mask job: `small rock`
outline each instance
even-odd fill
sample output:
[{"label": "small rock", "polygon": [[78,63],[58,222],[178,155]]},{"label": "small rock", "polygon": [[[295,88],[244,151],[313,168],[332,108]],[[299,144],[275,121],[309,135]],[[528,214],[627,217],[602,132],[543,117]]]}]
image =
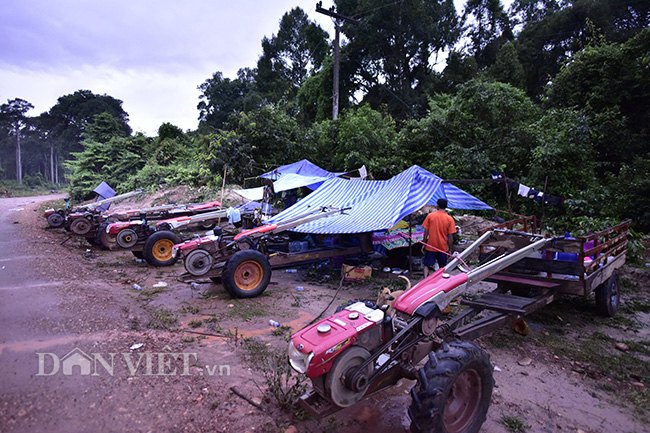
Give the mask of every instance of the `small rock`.
[{"label": "small rock", "polygon": [[531,358],[525,357],[527,358],[523,358],[517,361],[519,365],[524,366],[528,366],[532,364],[533,360]]},{"label": "small rock", "polygon": [[285,431],[285,433],[298,433],[298,430],[294,425],[290,425]]},{"label": "small rock", "polygon": [[619,342],[615,344],[616,349],[617,349],[624,352],[629,350],[629,347],[624,343]]}]

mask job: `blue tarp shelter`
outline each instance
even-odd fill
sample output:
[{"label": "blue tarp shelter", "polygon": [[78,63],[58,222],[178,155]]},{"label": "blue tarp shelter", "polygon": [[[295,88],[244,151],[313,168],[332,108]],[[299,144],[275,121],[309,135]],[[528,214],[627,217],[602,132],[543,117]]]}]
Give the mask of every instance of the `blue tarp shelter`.
[{"label": "blue tarp shelter", "polygon": [[[260,176],[274,181],[273,187],[275,192],[287,191],[305,186],[313,190],[317,189],[325,180],[338,176],[346,172],[330,172],[325,170],[305,159],[294,163],[281,166]],[[262,201],[263,197],[263,187],[257,187],[246,189],[236,189],[235,192],[250,200]]]},{"label": "blue tarp shelter", "polygon": [[345,172],[329,172],[312,163],[306,159],[294,163],[281,166],[260,176],[260,177],[270,179],[275,181],[279,179],[283,176],[291,173],[306,176],[332,178],[347,173]]},{"label": "blue tarp shelter", "polygon": [[386,181],[364,180],[348,180],[334,177],[324,182],[317,190],[294,205],[267,221],[269,223],[278,223],[311,210],[326,206],[344,208],[351,207],[345,213],[320,219],[297,227],[292,230],[304,233],[327,234],[349,234],[378,231],[391,228],[401,219],[428,204],[435,204],[438,198],[446,198],[450,208],[461,209],[488,210],[493,208],[475,197],[448,183],[443,183],[441,178],[416,165]]}]

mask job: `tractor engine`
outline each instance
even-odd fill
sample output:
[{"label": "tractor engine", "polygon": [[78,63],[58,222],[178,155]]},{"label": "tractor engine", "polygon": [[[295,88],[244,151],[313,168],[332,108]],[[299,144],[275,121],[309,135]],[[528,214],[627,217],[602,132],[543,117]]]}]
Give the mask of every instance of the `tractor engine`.
[{"label": "tractor engine", "polygon": [[376,361],[369,362],[359,371],[359,367],[367,360],[371,358],[371,353],[393,336],[392,318],[385,316],[384,310],[372,303],[359,301],[352,304],[338,312],[294,334],[289,345],[289,363],[295,370],[311,378],[314,390],[323,397],[340,407],[347,407],[359,401],[365,394],[370,384],[369,380],[375,369]]}]

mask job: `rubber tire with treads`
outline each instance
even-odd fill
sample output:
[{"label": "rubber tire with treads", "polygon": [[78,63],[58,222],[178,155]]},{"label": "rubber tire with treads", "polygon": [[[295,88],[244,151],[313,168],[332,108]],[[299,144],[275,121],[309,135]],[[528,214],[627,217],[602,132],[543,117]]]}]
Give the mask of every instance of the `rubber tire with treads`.
[{"label": "rubber tire with treads", "polygon": [[599,314],[606,317],[612,317],[616,315],[620,304],[620,293],[618,272],[614,271],[610,278],[596,288],[595,291],[596,309]]},{"label": "rubber tire with treads", "polygon": [[174,257],[172,254],[172,249],[173,245],[181,243],[181,239],[175,234],[169,231],[158,231],[149,236],[144,245],[143,252],[145,260],[152,266],[169,266],[174,264],[178,260],[178,256]]},{"label": "rubber tire with treads", "polygon": [[102,223],[97,229],[95,233],[95,240],[96,244],[100,246],[104,250],[113,250],[117,245],[116,236],[110,234],[105,231],[109,223]]},{"label": "rubber tire with treads", "polygon": [[255,297],[263,293],[270,281],[271,275],[271,268],[268,260],[265,255],[256,250],[243,250],[237,252],[230,257],[226,263],[222,275],[222,283],[226,289],[233,297],[240,298],[250,298]]},{"label": "rubber tire with treads", "polygon": [[427,362],[418,372],[418,382],[411,390],[412,403],[408,411],[411,422],[411,432],[416,433],[477,433],[485,421],[494,385],[492,364],[486,351],[470,341],[458,340],[443,344],[439,350],[430,353]]}]

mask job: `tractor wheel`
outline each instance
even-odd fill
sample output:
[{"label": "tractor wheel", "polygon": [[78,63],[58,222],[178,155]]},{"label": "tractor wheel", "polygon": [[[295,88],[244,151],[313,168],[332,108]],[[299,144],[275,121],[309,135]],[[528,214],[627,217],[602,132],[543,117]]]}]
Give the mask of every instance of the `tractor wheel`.
[{"label": "tractor wheel", "polygon": [[612,317],[616,315],[620,304],[620,298],[619,279],[617,271],[614,271],[610,278],[596,288],[595,291],[596,309],[599,314],[608,317]]},{"label": "tractor wheel", "polygon": [[77,235],[82,236],[86,235],[91,230],[92,226],[91,222],[85,218],[78,218],[73,221],[70,226],[70,230]]},{"label": "tractor wheel", "polygon": [[186,270],[191,274],[197,276],[201,276],[206,274],[211,268],[213,263],[213,259],[211,255],[206,251],[202,249],[195,249],[186,256],[184,260],[184,265]]},{"label": "tractor wheel", "polygon": [[118,232],[116,236],[115,235],[117,245],[123,248],[127,249],[133,247],[138,241],[138,236],[135,230],[128,228],[124,228]]},{"label": "tractor wheel", "polygon": [[100,246],[103,250],[111,250],[115,248],[117,244],[116,236],[110,234],[105,231],[109,223],[102,223],[98,228],[95,234],[95,238],[96,244]]},{"label": "tractor wheel", "polygon": [[149,236],[145,243],[143,251],[145,260],[152,266],[169,266],[174,264],[178,260],[178,256],[174,257],[172,254],[172,247],[176,244],[181,243],[181,239],[175,234],[169,231],[158,231]]},{"label": "tractor wheel", "polygon": [[50,214],[47,218],[48,223],[51,227],[56,228],[62,227],[65,222],[65,219],[60,213],[56,212],[57,213]]},{"label": "tractor wheel", "polygon": [[492,367],[487,352],[472,342],[460,340],[446,343],[436,352],[431,352],[425,365],[419,371],[418,383],[411,390],[412,402],[408,411],[411,422],[411,432],[416,433],[475,433],[479,431],[486,418],[494,384]]},{"label": "tractor wheel", "polygon": [[237,252],[230,257],[226,263],[222,275],[222,281],[225,288],[233,297],[240,298],[251,298],[260,295],[266,288],[270,282],[271,274],[271,268],[267,258],[263,254],[256,250],[243,250]]}]

